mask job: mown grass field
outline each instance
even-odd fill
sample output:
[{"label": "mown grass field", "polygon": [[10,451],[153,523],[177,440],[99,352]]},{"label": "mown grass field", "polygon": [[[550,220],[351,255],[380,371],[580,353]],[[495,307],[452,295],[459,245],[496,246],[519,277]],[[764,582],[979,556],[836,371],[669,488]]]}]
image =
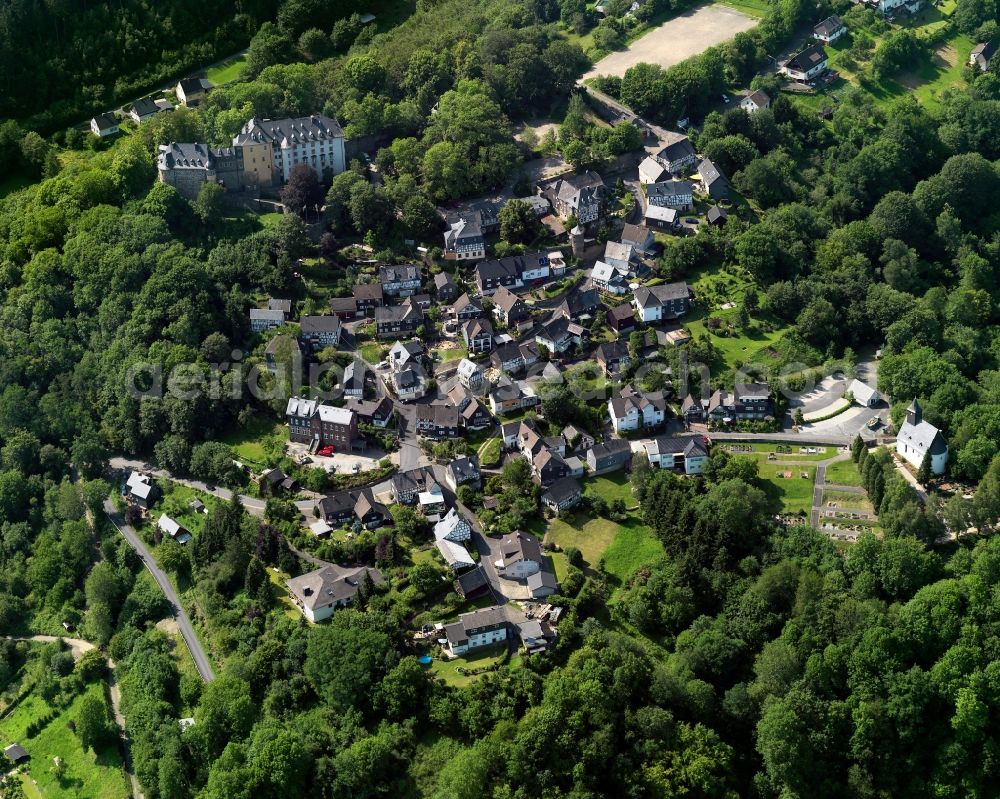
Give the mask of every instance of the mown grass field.
[{"label": "mown grass field", "polygon": [[233,448],[240,460],[250,466],[258,468],[264,466],[270,452],[281,452],[282,443],[286,437],[284,425],[277,421],[256,415],[249,424],[222,437],[221,441]]},{"label": "mown grass field", "polygon": [[[792,466],[776,467],[772,465],[761,465],[760,476],[763,489],[771,501],[773,511],[789,514],[804,513],[808,514],[812,507],[812,501],[815,479],[815,466]],[[778,476],[790,471],[791,477]],[[807,477],[802,477],[803,472]]]},{"label": "mown grass field", "polygon": [[472,652],[464,656],[451,660],[434,659],[429,668],[434,676],[442,679],[448,684],[455,687],[463,687],[472,683],[480,675],[464,675],[459,672],[459,668],[468,669],[475,669],[487,667],[500,662],[506,654],[507,645],[505,643]]},{"label": "mown grass field", "polygon": [[[26,738],[26,729],[32,722],[51,711],[51,705],[40,696],[32,694],[0,723],[0,746],[5,747],[13,743],[19,743],[28,751],[31,759],[27,767],[29,776],[37,785],[37,795],[50,799],[69,799],[79,797],[100,797],[104,799],[125,799],[129,794],[121,764],[121,759],[114,732],[109,735],[108,742],[97,755],[91,750],[84,751],[76,734],[67,727],[68,722],[76,719],[83,698],[88,695],[98,696],[104,702],[105,690],[103,682],[96,682],[91,684],[35,736]],[[65,764],[65,775],[60,779],[52,772],[53,758],[59,756]],[[114,730],[109,708],[109,728]],[[26,780],[26,788],[35,788]]]},{"label": "mown grass field", "polygon": [[240,77],[247,60],[245,55],[240,55],[208,69],[206,73],[207,79],[216,86],[220,86],[235,81]]},{"label": "mown grass field", "polygon": [[852,486],[862,486],[861,478],[856,465],[852,459],[838,462],[829,465],[826,470],[826,475],[825,479],[828,484]]}]

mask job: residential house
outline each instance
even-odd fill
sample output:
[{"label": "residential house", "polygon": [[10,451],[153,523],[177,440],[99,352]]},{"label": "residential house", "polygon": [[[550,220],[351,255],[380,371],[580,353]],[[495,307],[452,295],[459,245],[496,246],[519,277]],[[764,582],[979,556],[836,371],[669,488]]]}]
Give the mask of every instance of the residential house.
[{"label": "residential house", "polygon": [[764,383],[737,384],[733,392],[722,389],[717,390],[708,401],[706,412],[708,418],[715,421],[750,420],[761,420],[774,416],[774,407],[769,386]]},{"label": "residential house", "polygon": [[314,624],[330,618],[336,608],[345,606],[353,600],[366,580],[370,580],[375,586],[383,583],[383,577],[377,569],[365,566],[349,568],[329,564],[297,577],[287,580],[286,584],[290,595],[305,617]]},{"label": "residential house", "polygon": [[627,343],[620,339],[609,342],[602,342],[595,350],[595,360],[600,364],[605,375],[610,378],[618,375],[631,364],[631,359]]},{"label": "residential house", "polygon": [[654,157],[664,168],[668,172],[672,174],[680,174],[694,166],[697,159],[694,148],[687,136],[674,134],[673,140],[658,151]]},{"label": "residential house", "polygon": [[263,471],[257,479],[258,485],[262,491],[266,491],[272,495],[276,495],[281,491],[294,492],[298,490],[298,482],[293,478],[288,476],[279,468],[274,468]]},{"label": "residential house", "polygon": [[858,379],[854,379],[849,386],[848,390],[852,395],[855,402],[863,407],[873,408],[877,406],[881,399],[879,392]]},{"label": "residential house", "polygon": [[443,517],[447,510],[447,505],[440,485],[435,480],[428,480],[427,489],[418,493],[417,503],[421,513],[427,520],[434,522],[440,521]]},{"label": "residential house", "polygon": [[469,390],[475,392],[479,392],[483,387],[485,379],[485,375],[482,368],[476,363],[464,357],[460,362],[456,370],[456,375],[460,384]]},{"label": "residential house", "polygon": [[608,310],[606,314],[606,321],[609,327],[620,335],[626,335],[632,332],[636,328],[635,310],[630,303],[624,302]]},{"label": "residential house", "polygon": [[459,288],[449,273],[445,272],[440,272],[434,275],[434,281],[435,295],[439,303],[453,303],[459,295]]},{"label": "residential house", "polygon": [[535,341],[536,345],[545,347],[551,354],[559,354],[564,353],[574,345],[581,349],[585,348],[589,344],[590,338],[590,333],[589,329],[561,314],[545,325],[536,328]]},{"label": "residential house", "polygon": [[459,384],[453,387],[448,393],[448,400],[453,403],[459,413],[462,426],[468,430],[480,430],[492,425],[493,419],[489,412],[477,398],[463,385]]},{"label": "residential house", "polygon": [[506,259],[484,261],[477,264],[474,270],[474,279],[477,287],[482,295],[488,296],[494,293],[500,286],[518,288],[522,286],[521,274],[513,258],[504,258]]},{"label": "residential house", "polygon": [[149,97],[145,97],[135,101],[132,106],[129,112],[129,117],[138,125],[165,111],[173,111],[173,105],[168,101],[164,99],[155,100]]},{"label": "residential house", "polygon": [[186,107],[192,107],[197,106],[200,101],[212,87],[212,84],[207,80],[199,78],[186,78],[179,81],[175,88],[175,94],[179,102]]},{"label": "residential house", "polygon": [[457,492],[459,486],[468,485],[477,490],[481,487],[481,474],[478,459],[474,456],[453,459],[445,468],[445,482],[452,490]]},{"label": "residential house", "polygon": [[356,522],[368,529],[375,529],[386,524],[392,524],[392,517],[387,507],[376,500],[370,488],[364,488],[339,492],[322,497],[317,504],[321,519],[334,526],[352,525]]},{"label": "residential house", "polygon": [[730,186],[728,178],[723,174],[713,162],[708,159],[703,159],[698,167],[699,181],[700,190],[715,200],[726,199],[730,196]]},{"label": "residential house", "polygon": [[940,430],[922,418],[922,408],[915,397],[906,412],[906,417],[897,434],[896,441],[896,450],[899,455],[917,469],[921,467],[926,456],[930,456],[930,472],[935,475],[942,475],[945,471],[949,455],[948,446]]},{"label": "residential house", "polygon": [[463,217],[451,223],[449,230],[444,233],[444,255],[446,259],[459,261],[484,259],[486,254],[485,239],[479,223],[473,219]]},{"label": "residential house", "polygon": [[536,537],[520,531],[517,531],[502,538],[499,547],[500,558],[494,564],[502,577],[515,580],[523,580],[540,571],[542,564],[541,547]]},{"label": "residential house", "polygon": [[92,118],[90,122],[90,129],[92,134],[101,138],[106,138],[120,133],[120,125],[118,120],[113,113],[107,113],[99,114]]},{"label": "residential house", "polygon": [[390,493],[397,504],[411,505],[417,503],[419,494],[428,488],[428,471],[423,468],[416,468],[401,472],[395,472],[390,479]]},{"label": "residential house", "polygon": [[635,258],[635,252],[632,245],[613,241],[607,241],[603,261],[623,271],[627,274],[632,270],[633,262]]},{"label": "residential house", "polygon": [[585,225],[594,222],[602,216],[604,197],[604,184],[600,176],[594,172],[590,171],[581,174],[573,175],[556,180],[549,188],[546,194],[557,214],[564,220],[574,216],[580,225]]},{"label": "residential house", "polygon": [[602,261],[597,261],[591,271],[590,277],[592,284],[602,291],[620,296],[628,293],[629,288],[627,267],[623,269],[612,264]]},{"label": "residential house", "polygon": [[814,43],[794,55],[781,66],[780,71],[791,79],[802,82],[808,82],[826,70],[828,63],[828,57],[822,46]]},{"label": "residential house", "polygon": [[287,321],[287,315],[283,310],[262,309],[252,308],[249,312],[249,318],[251,331],[258,333],[270,329],[279,327]]},{"label": "residential house", "polygon": [[[625,223],[621,237],[622,244],[631,246],[635,252],[646,254],[650,253],[653,249],[655,245],[655,239],[651,230],[647,226]],[[607,261],[607,253],[605,259]]]},{"label": "residential house", "polygon": [[180,544],[184,544],[190,541],[192,537],[189,531],[175,520],[165,514],[161,514],[157,522],[157,529]]},{"label": "residential house", "polygon": [[127,501],[146,510],[150,509],[161,496],[161,492],[151,476],[137,472],[132,472],[128,478],[123,492]]},{"label": "residential house", "polygon": [[561,435],[571,450],[578,451],[585,451],[593,446],[595,441],[592,436],[573,425],[568,425],[562,430]]},{"label": "residential house", "polygon": [[397,338],[401,335],[413,335],[423,322],[423,311],[415,304],[407,300],[398,306],[383,306],[375,308],[376,334],[378,338]]},{"label": "residential house", "polygon": [[549,266],[550,270],[550,276],[554,279],[562,278],[567,268],[565,257],[561,251],[557,250],[548,253]]},{"label": "residential house", "polygon": [[969,59],[969,65],[977,67],[982,72],[987,72],[1000,44],[1000,39],[995,39],[989,42],[977,44],[971,51]]},{"label": "residential house", "polygon": [[508,620],[506,608],[502,606],[496,606],[459,615],[458,621],[445,625],[443,629],[447,650],[453,656],[460,656],[474,650],[506,641],[508,636]]},{"label": "residential house", "polygon": [[472,529],[470,523],[458,513],[455,508],[451,508],[447,513],[434,527],[434,534],[435,540],[446,540],[456,543],[460,543],[471,539]]},{"label": "residential house", "polygon": [[647,198],[649,205],[671,208],[678,210],[688,211],[693,208],[693,182],[686,180],[669,180],[649,185],[647,189]]},{"label": "residential house", "polygon": [[505,287],[498,287],[493,295],[493,313],[505,326],[510,327],[518,326],[522,322],[530,319],[530,309],[524,301]]},{"label": "residential house", "polygon": [[353,291],[356,311],[358,315],[367,315],[369,310],[374,311],[375,308],[381,307],[384,303],[383,286],[379,283],[359,283],[354,286]]},{"label": "residential house", "polygon": [[462,335],[470,354],[477,354],[491,352],[493,345],[493,328],[488,318],[468,320],[462,327]]},{"label": "residential house", "polygon": [[513,383],[498,386],[489,396],[490,408],[493,414],[497,416],[502,416],[518,412],[522,410],[534,407],[540,404],[540,399],[529,386],[523,386]]},{"label": "residential house", "polygon": [[666,411],[666,402],[661,392],[644,393],[626,385],[617,396],[609,399],[607,405],[612,425],[617,434],[642,428],[652,428],[664,423]]},{"label": "residential house", "polygon": [[458,411],[454,406],[421,404],[416,406],[416,431],[418,435],[434,439],[453,438],[461,435],[462,427]]},{"label": "residential house", "polygon": [[378,271],[379,282],[384,296],[399,297],[408,297],[418,292],[422,283],[422,268],[418,265],[411,264],[407,265],[393,265],[381,266]]},{"label": "residential house", "polygon": [[359,316],[356,298],[352,297],[332,298],[329,303],[331,312],[342,319],[353,320]]},{"label": "residential house", "polygon": [[835,41],[847,33],[848,30],[838,15],[832,15],[822,21],[813,28],[813,38],[824,43],[828,44]]},{"label": "residential house", "polygon": [[427,385],[427,376],[421,363],[417,362],[407,364],[396,370],[391,372],[388,382],[398,398],[403,402],[419,399],[426,393]]},{"label": "residential house", "polygon": [[703,436],[699,435],[675,436],[660,436],[644,443],[644,448],[651,466],[670,470],[689,475],[701,474],[709,457],[708,447]]},{"label": "residential house", "polygon": [[468,293],[463,293],[454,303],[450,309],[450,316],[459,321],[482,317],[484,313],[484,309],[480,300],[471,298]]},{"label": "residential house", "polygon": [[623,470],[627,470],[631,467],[632,453],[630,444],[627,440],[611,438],[601,443],[595,444],[586,451],[586,462],[592,476]]},{"label": "residential house", "polygon": [[286,419],[289,429],[289,439],[296,442],[311,443],[313,450],[333,445],[335,451],[350,452],[357,437],[357,418],[354,413],[346,408],[339,408],[323,404],[317,400],[295,397],[290,397],[286,406]]},{"label": "residential house", "polygon": [[342,322],[339,316],[331,314],[320,316],[303,316],[300,320],[300,329],[302,337],[311,344],[314,349],[321,349],[327,347],[336,347],[339,343],[342,330]]},{"label": "residential house", "polygon": [[568,294],[556,309],[556,313],[575,320],[592,316],[602,307],[599,291],[595,288],[589,289],[575,289]]},{"label": "residential house", "polygon": [[687,313],[690,307],[690,288],[685,281],[651,287],[641,286],[633,293],[633,304],[640,320],[645,323],[654,323],[667,320],[673,320]]},{"label": "residential house", "polygon": [[364,400],[353,397],[348,398],[345,407],[356,415],[359,425],[363,424],[382,429],[389,427],[394,415],[394,408],[391,398],[384,396],[377,400]]},{"label": "residential house", "polygon": [[644,213],[644,224],[652,228],[659,230],[674,230],[678,224],[678,213],[676,209],[648,204]]},{"label": "residential house", "polygon": [[671,173],[656,159],[648,156],[639,164],[638,172],[640,183],[646,185],[657,183],[669,178]]},{"label": "residential house", "polygon": [[493,350],[491,357],[491,362],[492,366],[506,373],[511,374],[519,372],[525,368],[525,363],[521,348],[516,342],[510,342],[505,344],[500,345]]},{"label": "residential house", "polygon": [[717,205],[710,207],[706,215],[706,220],[709,225],[719,227],[724,226],[728,220],[728,214],[724,209]]},{"label": "residential house", "polygon": [[476,566],[476,562],[467,549],[463,546],[446,539],[438,539],[435,543],[436,547],[445,563],[451,570],[456,572]]},{"label": "residential house", "polygon": [[771,99],[763,90],[758,89],[747,94],[740,102],[740,107],[749,114],[752,114],[759,110],[770,108]]},{"label": "residential house", "polygon": [[290,335],[281,334],[271,338],[264,351],[266,369],[272,374],[277,374],[280,369],[289,371],[288,378],[294,378],[301,369],[303,360],[303,354],[298,338]]},{"label": "residential house", "polygon": [[582,500],[582,491],[579,482],[571,477],[565,477],[554,482],[541,494],[541,501],[543,505],[558,514],[578,505]]},{"label": "residential house", "polygon": [[532,469],[535,479],[543,486],[547,486],[564,477],[568,476],[569,468],[562,456],[555,451],[543,448],[532,460]]},{"label": "residential house", "polygon": [[342,389],[345,397],[359,399],[363,398],[367,370],[363,361],[357,360],[353,360],[345,368],[341,381]]}]

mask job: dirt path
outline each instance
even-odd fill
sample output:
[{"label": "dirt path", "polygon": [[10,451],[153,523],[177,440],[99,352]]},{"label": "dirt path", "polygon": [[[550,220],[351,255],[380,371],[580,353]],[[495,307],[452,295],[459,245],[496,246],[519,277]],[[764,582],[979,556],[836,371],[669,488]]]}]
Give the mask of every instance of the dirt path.
[{"label": "dirt path", "polygon": [[21,641],[28,641],[42,643],[50,643],[61,641],[70,647],[74,660],[79,660],[82,655],[86,652],[96,648],[91,642],[81,639],[58,636],[46,635],[35,635],[22,637],[12,636],[6,636],[6,640]]},{"label": "dirt path", "polygon": [[701,6],[672,19],[633,42],[626,50],[614,52],[604,58],[583,76],[583,80],[602,75],[622,77],[629,68],[641,62],[656,64],[664,68],[670,67],[734,37],[738,33],[755,27],[758,21],[734,9],[719,5],[710,4]]}]

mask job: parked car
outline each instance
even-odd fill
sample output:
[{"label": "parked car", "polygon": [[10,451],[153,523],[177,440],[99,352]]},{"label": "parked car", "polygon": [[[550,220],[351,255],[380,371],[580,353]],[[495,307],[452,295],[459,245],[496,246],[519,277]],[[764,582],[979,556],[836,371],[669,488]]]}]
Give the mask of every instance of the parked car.
[{"label": "parked car", "polygon": [[722,101],[727,104],[731,101],[728,95],[723,93],[721,96]]},{"label": "parked car", "polygon": [[328,445],[319,449],[316,454],[320,456],[328,456],[332,455],[335,449],[334,445]]}]

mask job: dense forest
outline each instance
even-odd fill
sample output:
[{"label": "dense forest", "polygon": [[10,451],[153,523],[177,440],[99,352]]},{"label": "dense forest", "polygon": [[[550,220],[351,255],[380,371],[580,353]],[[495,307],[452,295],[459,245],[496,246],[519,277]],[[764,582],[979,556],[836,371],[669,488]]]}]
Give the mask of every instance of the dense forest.
[{"label": "dense forest", "polygon": [[[922,504],[879,449],[852,451],[884,532],[841,549],[809,526],[779,524],[769,510],[756,462],[716,452],[700,479],[634,469],[631,494],[665,554],[623,581],[569,553],[557,643],[545,657],[520,660],[456,688],[429,677],[404,634],[429,597],[460,606],[435,566],[406,563],[407,544],[427,539],[427,527],[399,509],[392,534],[365,533],[335,555],[374,562],[393,578],[320,627],[290,617],[271,589],[268,569],[301,570],[288,545],[300,528],[295,506],[273,500],[260,520],[235,503],[213,506],[193,546],[162,545],[161,564],[179,584],[193,586],[219,675],[208,685],[179,669],[166,636],[152,625],[170,612],[130,548],[104,523],[100,504],[114,488],[100,479],[111,454],[137,455],[174,471],[231,486],[243,481],[222,438],[281,407],[227,390],[141,399],[126,389],[137,364],[159,363],[205,385],[239,386],[262,360],[265,341],[249,332],[246,312],[269,295],[294,298],[302,309],[321,310],[327,294],[348,295],[357,276],[337,251],[362,239],[385,259],[405,255],[404,238],[437,241],[435,203],[476,194],[511,179],[530,150],[513,142],[512,122],[561,104],[586,61],[567,33],[593,25],[577,2],[424,1],[393,31],[362,36],[352,10],[304,1],[236,8],[256,23],[224,21],[233,10],[208,4],[165,24],[181,5],[136,6],[137,29],[160,53],[205,35],[214,12],[225,35],[251,37],[247,79],[219,89],[199,109],[164,115],[109,147],[71,149],[9,124],[0,126],[0,165],[28,167],[39,180],[0,203],[0,633],[59,632],[65,620],[106,651],[117,667],[137,775],[149,799],[310,796],[558,799],[612,797],[983,797],[996,795],[999,715],[996,655],[1000,543],[990,535],[1000,515],[1000,82],[994,73],[972,76],[930,108],[909,97],[881,105],[860,89],[848,90],[827,121],[757,77],[774,99],[770,110],[708,112],[692,137],[746,199],[723,229],[704,229],[664,249],[657,277],[681,280],[709,267],[740,268],[756,282],[762,313],[789,327],[788,346],[814,363],[881,346],[880,386],[895,399],[894,416],[915,396],[950,441],[952,475],[977,485],[974,498]],[[377,187],[357,165],[321,188],[330,202],[325,235],[316,242],[295,214],[267,222],[228,210],[212,191],[191,202],[155,180],[154,149],[167,140],[227,141],[247,118],[314,112],[336,114],[351,136],[382,134]],[[111,85],[73,41],[80,26],[61,26],[60,59],[38,56],[38,85],[6,75],[20,109],[72,111],[106,95],[57,97],[61,87]],[[3,59],[16,41],[19,71],[33,62],[25,48],[42,48],[44,13],[84,18],[106,37],[126,37],[131,17],[95,5],[10,3],[2,9]],[[551,147],[588,166],[636,147],[634,128],[615,133],[588,123],[585,102],[569,100]],[[710,92],[693,62],[619,87],[638,107],[641,87],[668,117],[681,111],[679,84]],[[520,460],[490,479],[508,525],[534,514],[538,493]],[[80,691],[95,672],[53,657],[42,686],[53,697]],[[322,297],[295,274],[301,257],[323,257],[331,278]],[[662,351],[664,360],[715,362],[711,338]],[[0,681],[6,685],[24,665],[21,651],[0,647]],[[965,27],[977,31],[997,10],[960,0]],[[787,31],[805,18],[804,4],[782,2],[771,11]],[[125,45],[133,76],[167,63]],[[941,534],[973,526],[985,534],[940,546]]]}]

